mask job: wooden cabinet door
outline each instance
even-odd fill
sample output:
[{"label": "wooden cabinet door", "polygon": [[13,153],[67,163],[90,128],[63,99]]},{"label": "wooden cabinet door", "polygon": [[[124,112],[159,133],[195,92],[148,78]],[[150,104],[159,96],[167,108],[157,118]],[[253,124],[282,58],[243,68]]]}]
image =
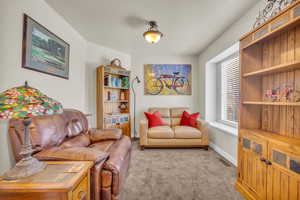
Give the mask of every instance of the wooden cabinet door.
[{"label": "wooden cabinet door", "polygon": [[258,200],[261,199],[266,199],[266,190],[267,166],[264,161],[265,158],[267,158],[267,142],[264,140],[253,135],[244,135],[239,139],[240,147],[240,154],[242,155],[240,161],[239,176],[240,181],[241,179],[242,184],[253,197]]},{"label": "wooden cabinet door", "polygon": [[271,161],[268,166],[267,191],[267,200],[300,200],[300,152],[294,152],[289,145],[281,145],[270,143],[269,146],[269,160]]}]

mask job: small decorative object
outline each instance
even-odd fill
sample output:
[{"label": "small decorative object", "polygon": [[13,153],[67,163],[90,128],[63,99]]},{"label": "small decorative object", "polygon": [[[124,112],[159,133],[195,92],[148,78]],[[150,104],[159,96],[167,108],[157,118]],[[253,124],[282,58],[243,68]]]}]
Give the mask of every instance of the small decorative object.
[{"label": "small decorative object", "polygon": [[4,174],[4,180],[12,180],[30,176],[37,173],[41,171],[46,167],[45,163],[39,161],[31,156],[33,152],[30,140],[29,126],[31,122],[30,118],[36,116],[58,114],[63,112],[62,105],[58,102],[48,97],[36,89],[29,87],[26,81],[24,86],[14,88],[7,90],[0,94],[0,118],[9,119],[23,119],[24,128],[24,142],[21,148],[20,154],[22,158],[16,165],[16,166],[9,171]]},{"label": "small decorative object", "polygon": [[129,77],[127,76],[121,78],[122,83],[122,87],[125,88],[129,88]]},{"label": "small decorative object", "polygon": [[283,99],[285,99],[291,101],[300,102],[300,91],[296,90],[295,90],[293,86],[286,85],[286,86],[275,88],[277,89],[273,89],[265,90],[265,97],[269,100],[273,102],[276,102],[283,101]]},{"label": "small decorative object", "polygon": [[112,91],[110,92],[111,96],[110,94],[110,100],[113,101],[117,101],[118,99],[118,91]]},{"label": "small decorative object", "polygon": [[152,44],[157,43],[158,43],[163,36],[163,34],[158,30],[158,26],[156,22],[154,21],[149,21],[148,25],[150,26],[148,30],[143,34],[144,37],[147,42]]},{"label": "small decorative object", "polygon": [[144,94],[147,95],[192,95],[192,72],[191,65],[187,64],[148,64],[144,66]]},{"label": "small decorative object", "polygon": [[22,67],[28,69],[60,77],[67,79],[69,78],[69,53],[70,49],[69,44],[51,32],[46,28],[25,14],[24,17],[23,45],[22,60]]},{"label": "small decorative object", "polygon": [[111,65],[114,66],[121,67],[121,63],[120,59],[116,58],[111,61]]},{"label": "small decorative object", "polygon": [[126,112],[127,108],[127,104],[125,103],[121,103],[119,107],[121,113]]},{"label": "small decorative object", "polygon": [[134,101],[134,114],[133,118],[134,122],[134,135],[133,139],[136,140],[137,140],[137,136],[136,125],[136,94],[134,86],[135,81],[138,85],[140,82],[141,82],[138,76],[136,76],[132,81],[131,86],[132,84],[132,89],[134,97],[133,99]]},{"label": "small decorative object", "polygon": [[125,100],[125,92],[121,91],[120,94],[120,100]]},{"label": "small decorative object", "polygon": [[111,99],[111,91],[107,91],[107,100],[110,101]]},{"label": "small decorative object", "polygon": [[104,78],[104,85],[106,86],[110,86],[110,75],[105,75]]},{"label": "small decorative object", "polygon": [[264,9],[261,11],[259,11],[259,14],[257,18],[256,17],[256,22],[254,23],[253,28],[255,28],[266,22],[269,19],[280,12],[282,10],[286,8],[296,1],[298,0],[264,0],[266,1],[266,5]]}]

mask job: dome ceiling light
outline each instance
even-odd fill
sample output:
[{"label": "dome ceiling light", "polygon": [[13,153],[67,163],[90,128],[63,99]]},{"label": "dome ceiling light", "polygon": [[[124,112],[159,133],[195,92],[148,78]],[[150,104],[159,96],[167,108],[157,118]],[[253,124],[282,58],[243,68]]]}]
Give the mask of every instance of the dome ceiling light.
[{"label": "dome ceiling light", "polygon": [[154,44],[158,42],[159,42],[159,41],[163,36],[163,34],[158,30],[158,26],[156,22],[154,21],[149,21],[148,25],[150,26],[148,30],[149,31],[146,31],[143,35],[145,39],[148,43]]}]

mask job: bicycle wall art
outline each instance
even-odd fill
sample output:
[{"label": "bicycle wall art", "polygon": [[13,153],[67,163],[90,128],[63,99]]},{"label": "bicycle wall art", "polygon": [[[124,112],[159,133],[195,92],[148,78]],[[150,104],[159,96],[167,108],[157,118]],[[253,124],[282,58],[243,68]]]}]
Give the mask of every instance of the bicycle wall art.
[{"label": "bicycle wall art", "polygon": [[192,66],[189,64],[144,64],[144,94],[147,95],[192,95]]}]

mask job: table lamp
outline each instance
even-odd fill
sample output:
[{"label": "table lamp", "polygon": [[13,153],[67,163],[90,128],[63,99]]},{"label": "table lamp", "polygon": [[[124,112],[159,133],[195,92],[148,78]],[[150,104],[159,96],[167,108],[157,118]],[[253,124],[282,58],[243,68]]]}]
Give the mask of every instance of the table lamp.
[{"label": "table lamp", "polygon": [[38,116],[46,115],[59,114],[63,112],[62,105],[58,102],[48,97],[36,89],[28,86],[26,81],[24,86],[12,88],[0,93],[0,119],[19,119],[23,120],[24,130],[24,138],[20,153],[22,158],[16,165],[16,166],[4,174],[3,179],[8,180],[13,180],[30,176],[35,174],[43,170],[46,166],[45,162],[41,162],[31,156],[34,151],[33,151],[30,139],[29,126],[31,123],[31,117]]}]

